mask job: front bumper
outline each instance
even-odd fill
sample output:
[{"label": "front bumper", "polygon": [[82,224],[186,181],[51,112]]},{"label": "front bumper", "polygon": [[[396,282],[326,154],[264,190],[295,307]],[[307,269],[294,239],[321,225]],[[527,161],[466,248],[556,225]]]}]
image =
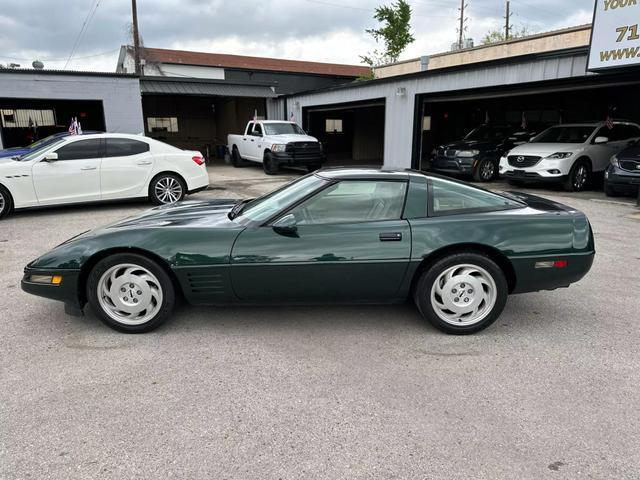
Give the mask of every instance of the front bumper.
[{"label": "front bumper", "polygon": [[499,175],[504,178],[526,182],[544,182],[555,183],[564,181],[568,176],[574,161],[572,157],[565,159],[549,159],[543,158],[535,166],[521,168],[511,165],[506,157],[502,157],[499,166]]},{"label": "front bumper", "polygon": [[637,194],[640,187],[640,172],[636,174],[623,170],[612,165],[610,165],[605,172],[605,184],[608,186],[621,193],[630,194]]},{"label": "front bumper", "polygon": [[473,172],[473,166],[477,158],[467,157],[462,158],[458,157],[451,157],[437,156],[430,162],[430,170],[435,172],[456,174],[465,175],[471,175]]},{"label": "front bumper", "polygon": [[[63,302],[67,305],[79,309],[83,307],[85,302],[81,295],[79,283],[80,275],[80,270],[59,269],[55,270],[26,267],[24,271],[24,275],[21,284],[22,290],[30,294],[46,298]],[[62,281],[59,285],[31,282],[31,275],[42,275],[51,276],[58,275],[62,276]]]},{"label": "front bumper", "polygon": [[293,167],[300,166],[321,166],[326,160],[326,155],[322,154],[311,154],[307,155],[293,154],[286,152],[273,153],[272,151],[271,158],[280,166],[289,166]]}]

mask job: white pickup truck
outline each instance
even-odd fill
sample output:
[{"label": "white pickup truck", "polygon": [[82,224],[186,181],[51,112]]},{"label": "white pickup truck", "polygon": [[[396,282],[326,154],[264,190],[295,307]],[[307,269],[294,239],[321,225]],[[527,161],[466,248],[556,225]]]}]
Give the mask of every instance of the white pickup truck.
[{"label": "white pickup truck", "polygon": [[292,122],[259,120],[249,122],[243,135],[228,134],[228,148],[233,166],[240,167],[247,161],[251,162],[262,163],[265,172],[270,175],[277,173],[281,166],[306,167],[310,172],[320,168],[325,159],[322,145],[317,139],[306,134],[298,125]]}]

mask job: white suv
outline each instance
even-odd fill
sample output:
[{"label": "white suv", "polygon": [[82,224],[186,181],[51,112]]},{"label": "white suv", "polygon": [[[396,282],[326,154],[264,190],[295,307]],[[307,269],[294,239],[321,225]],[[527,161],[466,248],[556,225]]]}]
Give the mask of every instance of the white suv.
[{"label": "white suv", "polygon": [[605,171],[612,156],[619,152],[640,137],[640,126],[634,123],[619,121],[613,121],[613,129],[605,122],[556,125],[546,130],[527,143],[516,147],[500,159],[499,174],[513,184],[521,184],[527,182],[562,182],[566,191],[580,191],[589,187],[593,173]]}]

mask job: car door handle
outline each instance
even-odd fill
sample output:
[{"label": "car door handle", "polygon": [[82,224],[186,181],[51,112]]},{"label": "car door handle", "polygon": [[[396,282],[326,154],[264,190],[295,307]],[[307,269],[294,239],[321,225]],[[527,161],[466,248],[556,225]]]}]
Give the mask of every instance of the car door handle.
[{"label": "car door handle", "polygon": [[390,233],[380,233],[379,236],[379,240],[382,242],[397,241],[401,241],[402,239],[402,233],[398,232],[394,232]]},{"label": "car door handle", "polygon": [[95,166],[87,166],[85,167],[81,167],[81,170],[86,171],[95,170],[98,168]]},{"label": "car door handle", "polygon": [[150,161],[141,161],[136,163],[138,164],[136,165],[150,165],[153,163]]}]

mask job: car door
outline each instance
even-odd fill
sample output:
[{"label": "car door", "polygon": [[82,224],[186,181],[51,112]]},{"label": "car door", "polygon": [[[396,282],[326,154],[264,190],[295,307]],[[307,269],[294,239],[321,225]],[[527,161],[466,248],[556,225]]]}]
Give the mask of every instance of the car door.
[{"label": "car door", "polygon": [[154,165],[154,158],[150,151],[149,144],[141,140],[127,138],[107,137],[105,141],[105,152],[100,173],[100,178],[102,199],[112,199],[133,197],[147,194],[145,187],[152,173]]},{"label": "car door", "polygon": [[92,201],[100,200],[100,171],[103,147],[102,140],[98,138],[92,139],[75,139],[65,143],[53,151],[57,156],[57,160],[45,162],[44,158],[34,164],[32,172],[35,191],[40,205],[48,205]]},{"label": "car door", "polygon": [[255,124],[252,122],[250,122],[247,127],[246,131],[242,139],[242,143],[241,152],[243,158],[248,159],[255,160],[254,150],[255,140],[252,134]]},{"label": "car door", "polygon": [[[411,232],[408,222],[401,218],[407,182],[371,180],[345,180],[330,185],[309,199],[262,226],[246,228],[239,236],[232,250],[231,271],[234,290],[242,300],[257,302],[368,302],[390,300],[395,297],[404,278],[411,253]],[[278,226],[284,219],[295,224],[287,230]]]},{"label": "car door", "polygon": [[261,124],[256,123],[254,127],[253,134],[250,140],[251,150],[252,148],[252,154],[254,159],[262,161],[264,156],[264,144],[263,146],[264,138],[264,134],[263,129]]}]

